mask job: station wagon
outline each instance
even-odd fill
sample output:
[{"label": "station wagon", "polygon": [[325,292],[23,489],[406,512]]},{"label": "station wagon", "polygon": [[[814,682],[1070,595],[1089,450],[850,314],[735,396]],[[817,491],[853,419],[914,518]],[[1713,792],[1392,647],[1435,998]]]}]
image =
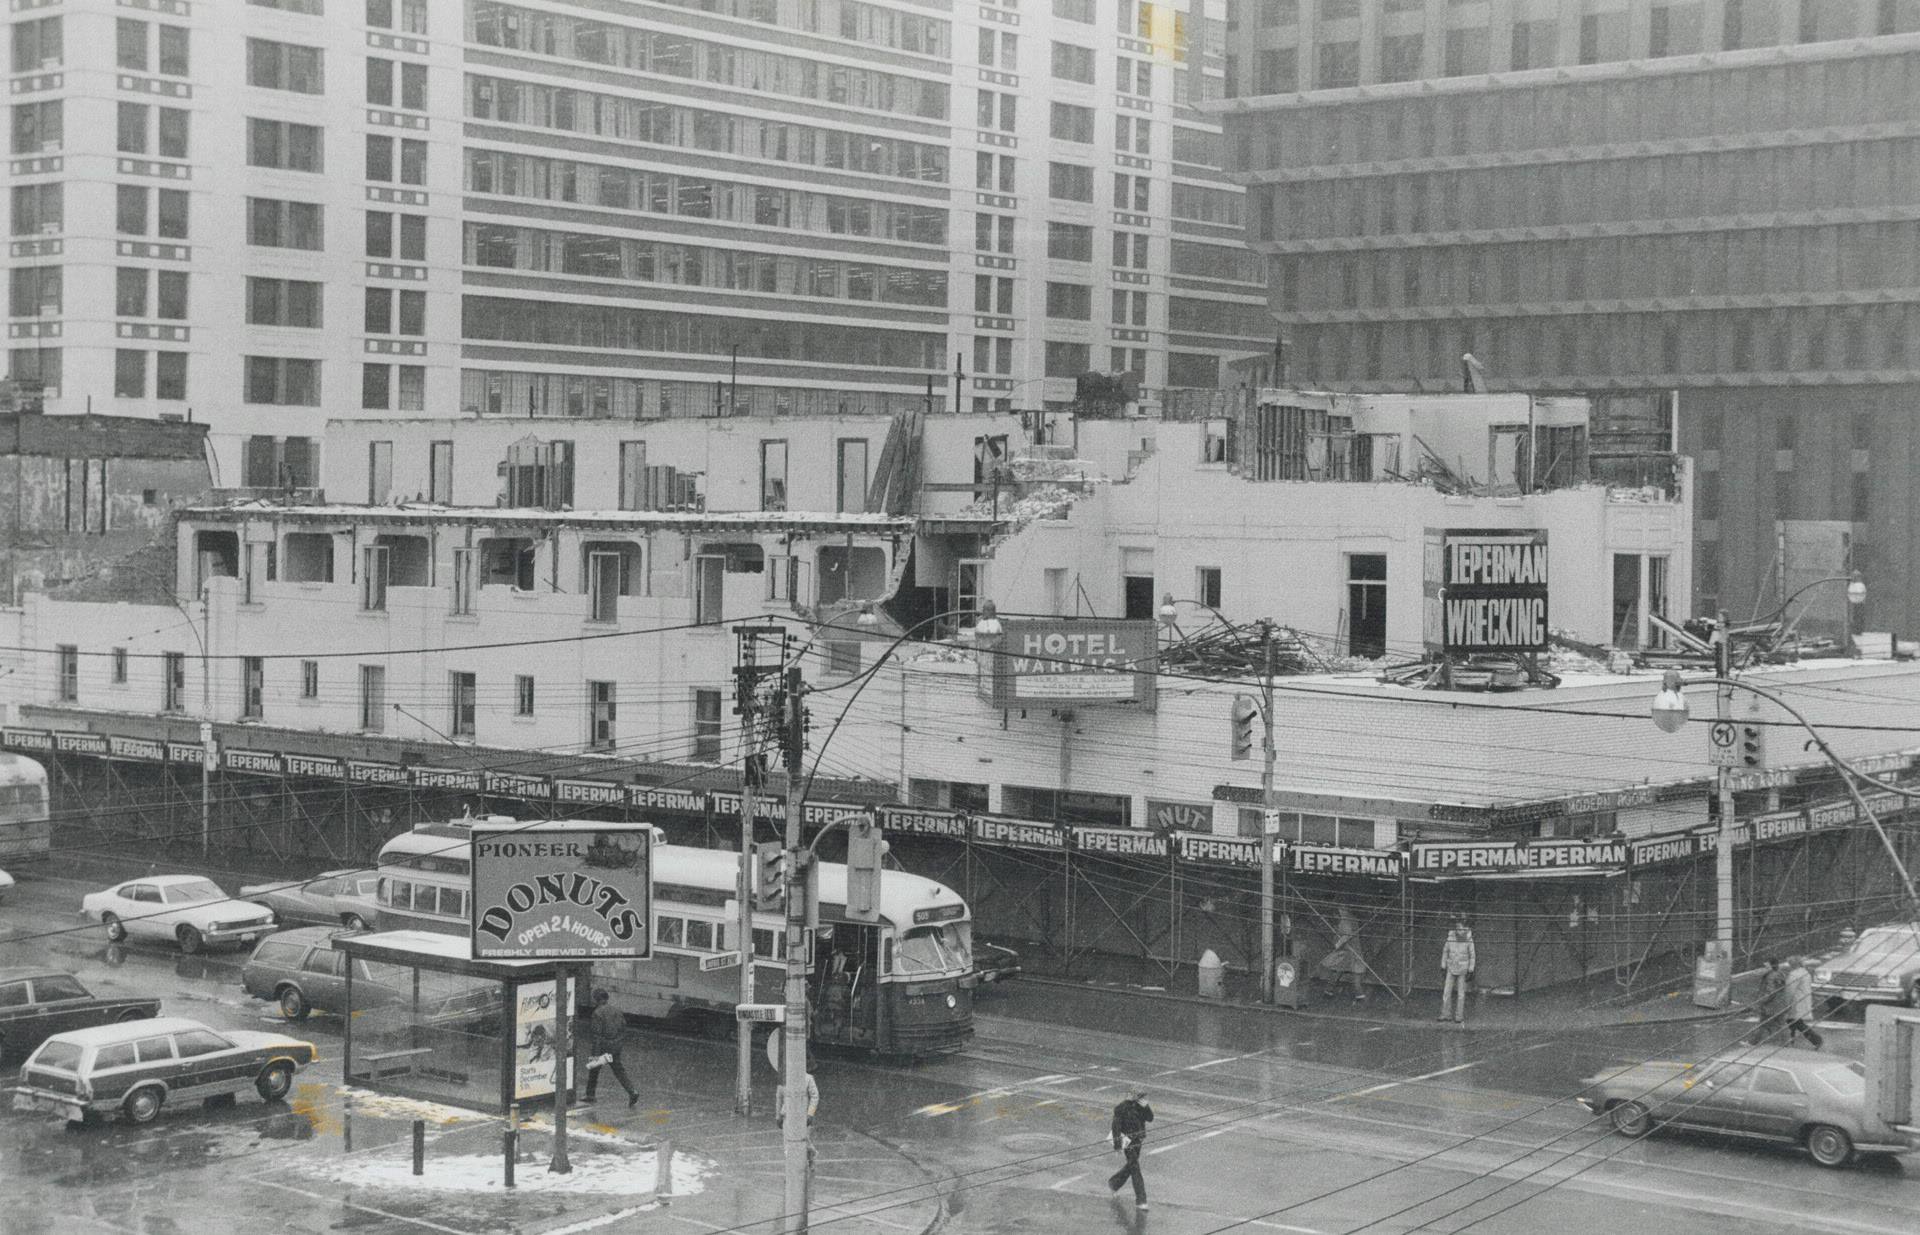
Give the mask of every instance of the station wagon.
[{"label": "station wagon", "polygon": [[116,1112],[131,1123],[150,1123],[168,1103],[224,1097],[252,1087],[266,1102],[281,1101],[291,1089],[296,1071],[318,1058],[313,1044],[272,1033],[214,1029],[181,1017],[160,1017],[57,1034],[47,1039],[27,1060],[14,1093],[13,1109],[51,1111],[78,1122]]}]

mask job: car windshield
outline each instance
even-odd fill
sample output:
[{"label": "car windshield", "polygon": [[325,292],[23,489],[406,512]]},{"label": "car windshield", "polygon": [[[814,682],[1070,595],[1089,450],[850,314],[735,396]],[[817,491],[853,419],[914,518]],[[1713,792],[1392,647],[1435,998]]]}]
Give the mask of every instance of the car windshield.
[{"label": "car windshield", "polygon": [[76,1068],[81,1055],[80,1048],[73,1044],[50,1039],[41,1046],[29,1062],[31,1066],[37,1066],[72,1070]]},{"label": "car windshield", "polygon": [[1860,1099],[1864,1097],[1865,1087],[1865,1070],[1862,1063],[1850,1062],[1841,1067],[1823,1067],[1815,1074],[1823,1085],[1844,1099]]},{"label": "car windshield", "polygon": [[165,901],[174,904],[200,903],[224,899],[224,894],[218,886],[211,881],[201,880],[170,885],[164,889]]},{"label": "car windshield", "polygon": [[940,973],[970,970],[973,964],[969,923],[956,922],[912,929],[900,937],[895,952],[896,971],[905,975]]}]

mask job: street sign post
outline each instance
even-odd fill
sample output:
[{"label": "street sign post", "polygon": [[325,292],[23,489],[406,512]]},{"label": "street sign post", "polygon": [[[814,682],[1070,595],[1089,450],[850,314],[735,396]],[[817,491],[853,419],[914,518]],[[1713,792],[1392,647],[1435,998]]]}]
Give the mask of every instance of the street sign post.
[{"label": "street sign post", "polygon": [[699,971],[704,972],[710,972],[737,967],[741,962],[741,955],[738,951],[715,954],[701,957],[699,961]]},{"label": "street sign post", "polygon": [[1714,767],[1738,767],[1743,765],[1738,747],[1738,727],[1731,721],[1719,720],[1708,726],[1709,762]]},{"label": "street sign post", "polygon": [[740,1004],[735,1007],[736,1021],[743,1022],[785,1024],[787,1010],[784,1004]]}]

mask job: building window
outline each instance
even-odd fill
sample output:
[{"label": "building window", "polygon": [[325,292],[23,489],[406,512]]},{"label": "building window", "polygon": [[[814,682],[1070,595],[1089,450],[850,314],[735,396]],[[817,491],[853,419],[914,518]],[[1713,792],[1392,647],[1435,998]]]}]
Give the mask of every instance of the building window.
[{"label": "building window", "polygon": [[383,732],[386,711],[385,690],[385,670],[383,666],[369,665],[360,665],[360,729],[369,732]]},{"label": "building window", "polygon": [[320,388],[320,361],[311,359],[247,356],[243,358],[244,378],[243,398],[246,403],[291,406],[319,406]]},{"label": "building window", "polygon": [[247,66],[248,82],[251,86],[320,95],[324,89],[323,56],[322,49],[252,38],[247,40]]},{"label": "building window", "polygon": [[702,690],[694,691],[694,734],[692,760],[704,762],[719,762],[722,757],[722,695],[720,690]]},{"label": "building window", "polygon": [[1090,344],[1058,341],[1047,341],[1045,345],[1045,375],[1051,377],[1077,377],[1091,370]]},{"label": "building window", "polygon": [[116,150],[121,153],[142,154],[147,153],[148,105],[120,101],[117,107]]},{"label": "building window", "polygon": [[63,32],[62,17],[56,16],[16,22],[13,27],[13,48],[12,65],[14,73],[25,73],[58,66],[63,61]]},{"label": "building window", "polygon": [[1056,41],[1052,44],[1052,74],[1055,78],[1091,85],[1095,80],[1093,49]]},{"label": "building window", "polygon": [[1649,618],[1654,615],[1669,617],[1669,559],[1663,556],[1616,553],[1613,557],[1613,588],[1612,592],[1613,646],[1624,650],[1661,646],[1665,643],[1661,632],[1650,624]]},{"label": "building window", "polygon": [[275,169],[317,173],[323,171],[323,130],[317,126],[255,117],[248,119],[247,163],[251,166]]},{"label": "building window", "polygon": [[155,353],[155,397],[161,400],[179,401],[187,399],[187,376],[188,354],[184,352],[159,351]]},{"label": "building window", "polygon": [[825,671],[828,675],[848,676],[859,672],[861,665],[861,644],[856,640],[828,640],[825,645],[827,653],[827,663]]},{"label": "building window", "polygon": [[473,571],[474,549],[462,547],[452,550],[451,612],[456,615],[470,615],[473,611],[473,596],[474,578]]},{"label": "building window", "polygon": [[304,659],[301,663],[301,680],[300,697],[304,699],[317,699],[319,694],[319,666],[317,661]]},{"label": "building window", "polygon": [[1054,199],[1091,203],[1093,199],[1093,173],[1091,167],[1057,162],[1050,162],[1049,167],[1049,196]]},{"label": "building window", "polygon": [[771,511],[785,511],[788,507],[788,444],[786,440],[761,441],[761,458],[760,481],[761,509]]},{"label": "building window", "polygon": [[1384,554],[1354,553],[1347,556],[1348,592],[1348,654],[1357,657],[1377,658],[1385,655],[1387,626],[1387,560]]},{"label": "building window", "polygon": [[622,510],[645,509],[648,496],[648,479],[646,461],[646,444],[642,439],[619,442],[618,508]]},{"label": "building window", "polygon": [[247,243],[251,245],[317,251],[323,248],[323,212],[320,204],[275,199],[248,197],[247,202]]},{"label": "building window", "polygon": [[476,730],[476,675],[471,672],[452,672],[450,676],[450,732],[453,737],[474,737]]},{"label": "building window", "polygon": [[867,511],[868,481],[868,440],[864,439],[840,439],[837,443],[836,491],[836,510],[843,513],[863,513]]},{"label": "building window", "polygon": [[249,276],[246,280],[246,314],[248,324],[317,329],[323,327],[323,284],[313,281]]},{"label": "building window", "polygon": [[454,443],[450,440],[438,440],[430,442],[428,501],[442,504],[451,504],[453,491],[453,453]]},{"label": "building window", "polygon": [[1052,282],[1046,284],[1046,313],[1048,317],[1073,320],[1091,320],[1091,289],[1085,285]]},{"label": "building window", "polygon": [[371,612],[384,612],[387,607],[387,591],[390,575],[390,549],[386,546],[367,546],[362,549],[361,578],[361,610]]},{"label": "building window", "polygon": [[535,678],[530,675],[515,675],[515,716],[529,718],[534,715],[535,703]]},{"label": "building window", "polygon": [[1217,567],[1199,567],[1197,573],[1197,599],[1204,605],[1217,610],[1222,604],[1222,570]]},{"label": "building window", "polygon": [[130,398],[144,398],[146,393],[146,352],[139,350],[115,349],[114,391],[115,397]]},{"label": "building window", "polygon": [[260,657],[243,657],[242,662],[242,719],[257,720],[263,716],[264,681],[264,659]]},{"label": "building window", "polygon": [[[595,750],[610,751],[616,746],[616,710],[615,683],[608,681],[589,681],[589,747]],[[711,692],[717,699],[719,692]]]},{"label": "building window", "polygon": [[162,674],[163,688],[162,710],[168,712],[183,711],[186,682],[184,653],[168,652],[163,654]]},{"label": "building window", "polygon": [[113,684],[120,685],[126,684],[128,679],[128,649],[124,647],[117,647],[112,650],[111,667],[111,680]]},{"label": "building window", "polygon": [[74,702],[78,700],[79,653],[76,645],[61,644],[56,646],[58,700],[62,702]]}]

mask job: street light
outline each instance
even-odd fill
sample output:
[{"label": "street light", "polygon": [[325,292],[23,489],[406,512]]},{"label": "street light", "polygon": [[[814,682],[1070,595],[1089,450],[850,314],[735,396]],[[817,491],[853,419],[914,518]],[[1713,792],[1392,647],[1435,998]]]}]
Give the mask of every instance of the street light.
[{"label": "street light", "polygon": [[[1272,622],[1263,618],[1258,624],[1263,653],[1261,717],[1263,721],[1262,807],[1259,852],[1260,890],[1259,934],[1260,956],[1259,988],[1261,1003],[1273,1002],[1274,963],[1273,927],[1274,913],[1274,843],[1279,829],[1274,787],[1276,748],[1274,732],[1274,682],[1276,659]],[[1158,613],[1160,622],[1176,632],[1177,606],[1186,602],[1206,609],[1231,629],[1235,625],[1213,606],[1200,601],[1177,601],[1170,592],[1164,594]]]},{"label": "street light", "polygon": [[[782,1030],[786,1115],[783,1126],[784,1170],[784,1208],[787,1231],[803,1235],[808,1230],[811,1187],[809,1136],[803,1112],[806,1092],[806,1054],[809,1018],[804,933],[808,908],[802,903],[809,883],[800,862],[802,802],[831,740],[866,686],[894,653],[924,627],[953,616],[971,616],[973,611],[962,609],[932,614],[909,626],[887,646],[859,676],[827,689],[838,690],[853,685],[852,693],[815,751],[812,770],[803,786],[800,775],[804,726],[802,703],[805,694],[824,693],[805,688],[798,665],[799,659],[831,623],[824,624],[791,658],[785,677],[789,757],[786,783],[785,850],[786,1023]],[[983,602],[973,627],[961,627],[960,641],[996,639],[1003,629],[993,602]],[[863,602],[854,624],[866,630],[879,626],[879,616],[872,601]]]},{"label": "street light", "polygon": [[[1800,725],[1824,758],[1841,773],[1841,779],[1860,814],[1870,823],[1900,878],[1914,914],[1920,917],[1920,892],[1881,823],[1857,789],[1856,778],[1868,779],[1832,749],[1818,729],[1799,711],[1774,692],[1721,672],[1711,677],[1684,679],[1678,671],[1668,670],[1652,706],[1652,720],[1663,732],[1677,732],[1686,726],[1691,713],[1682,688],[1687,685],[1714,685],[1720,702],[1718,720],[1726,720],[1726,702],[1734,690],[1741,690],[1771,702]],[[1719,842],[1716,853],[1716,881],[1718,889],[1717,934],[1731,959],[1732,927],[1732,845],[1733,829],[1730,766],[1717,764],[1720,798]],[[1920,797],[1920,793],[1874,780],[1875,788],[1910,798]]]},{"label": "street light", "polygon": [[[1860,572],[1855,571],[1845,575],[1831,576],[1815,580],[1801,587],[1787,597],[1766,621],[1770,622],[1785,618],[1795,600],[1814,588],[1831,583],[1846,583],[1845,593],[1850,606],[1857,607],[1862,606],[1867,598],[1867,586]],[[1804,615],[1804,611],[1789,622],[1774,641],[1776,646],[1796,629],[1800,617]],[[1848,641],[1851,645],[1851,632],[1849,628]]]}]

